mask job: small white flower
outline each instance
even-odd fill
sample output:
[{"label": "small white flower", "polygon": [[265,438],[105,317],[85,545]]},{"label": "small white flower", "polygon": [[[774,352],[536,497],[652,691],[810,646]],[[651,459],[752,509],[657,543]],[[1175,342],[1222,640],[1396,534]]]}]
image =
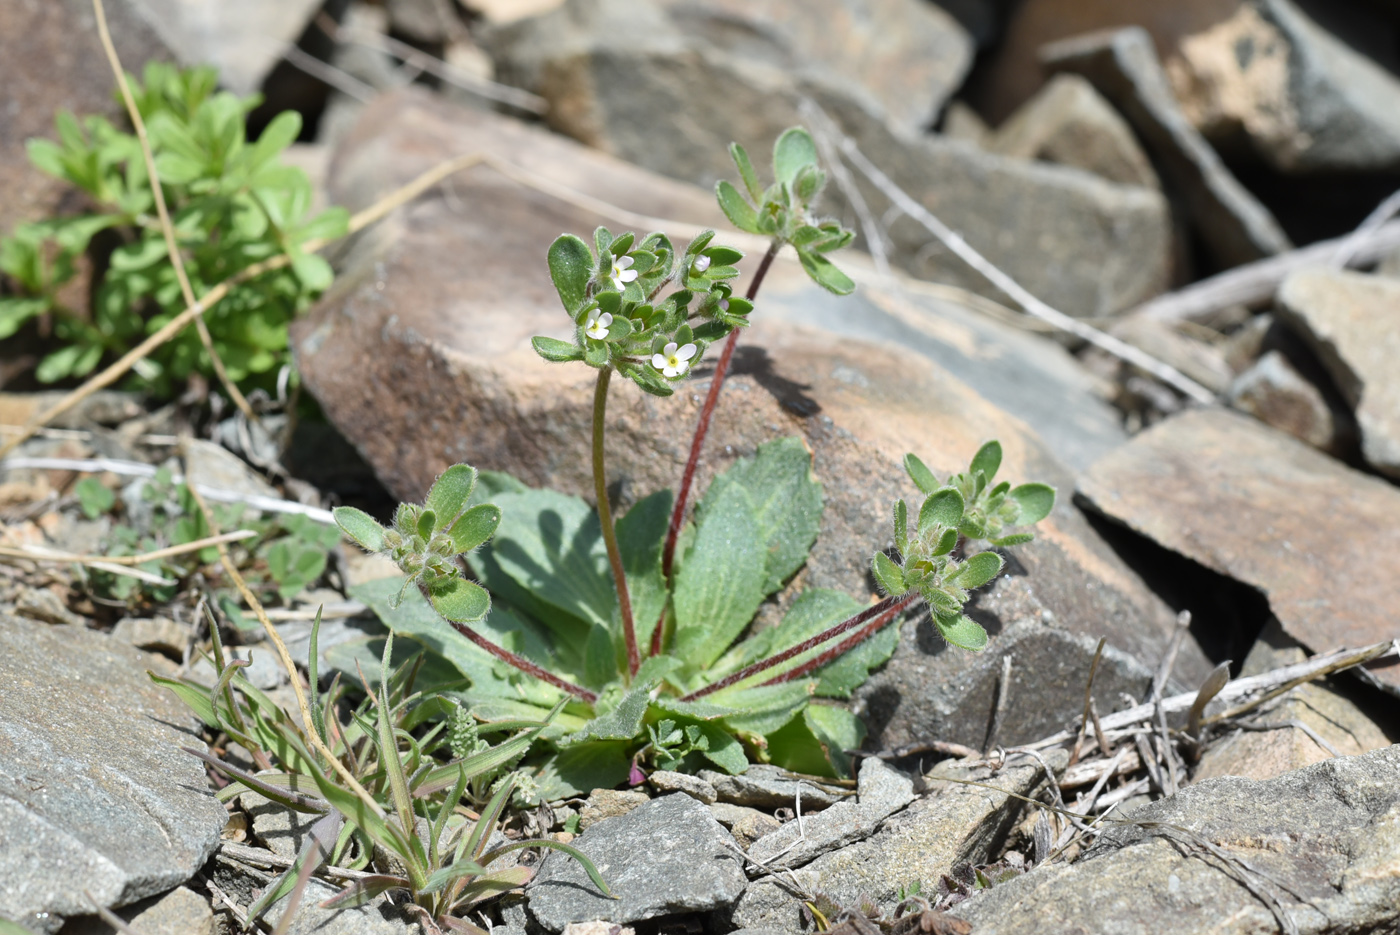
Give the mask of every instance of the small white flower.
[{"label": "small white flower", "polygon": [[614,317],[609,313],[605,312],[597,315],[590,316],[585,327],[585,332],[588,337],[598,340],[605,340],[609,333],[609,329]]},{"label": "small white flower", "polygon": [[729,309],[729,301],[726,299],[721,299],[718,304],[720,309],[727,312]]},{"label": "small white flower", "polygon": [[696,257],[692,265],[695,272],[702,273],[706,271],[711,266],[711,257],[701,254]]},{"label": "small white flower", "polygon": [[625,289],[625,285],[637,279],[638,272],[629,268],[634,264],[634,259],[628,256],[614,258],[611,272],[609,277],[614,287],[620,291]]},{"label": "small white flower", "polygon": [[654,354],[652,360],[653,366],[662,372],[665,377],[672,378],[681,376],[688,369],[689,361],[697,354],[697,348],[695,344],[689,343],[679,347],[674,341],[665,345],[662,353]]}]

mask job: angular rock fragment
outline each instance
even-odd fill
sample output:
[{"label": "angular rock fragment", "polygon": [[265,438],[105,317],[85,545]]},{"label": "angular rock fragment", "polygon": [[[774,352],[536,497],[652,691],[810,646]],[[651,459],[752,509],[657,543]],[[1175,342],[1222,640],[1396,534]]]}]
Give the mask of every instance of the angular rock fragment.
[{"label": "angular rock fragment", "polygon": [[[1080,482],[1080,492],[1099,511],[1169,549],[1263,591],[1285,632],[1313,651],[1360,646],[1395,637],[1394,609],[1400,601],[1400,489],[1351,469],[1283,433],[1227,410],[1189,411],[1156,425],[1101,461]],[[1400,694],[1400,664],[1372,670],[1385,685]]]},{"label": "angular rock fragment", "polygon": [[1045,48],[1043,58],[1049,68],[1081,74],[1118,107],[1147,145],[1162,172],[1185,200],[1194,229],[1218,262],[1231,267],[1290,249],[1290,242],[1268,209],[1243,187],[1180,110],[1146,30],[1135,27],[1059,41]]},{"label": "angular rock fragment", "polygon": [[1311,345],[1354,411],[1360,429],[1362,454],[1373,467],[1390,476],[1400,478],[1400,348],[1400,334],[1396,311],[1400,304],[1400,283],[1387,277],[1328,270],[1303,270],[1288,277],[1278,291],[1278,315]]},{"label": "angular rock fragment", "polygon": [[[979,147],[923,134],[962,74],[967,38],[935,5],[901,0],[795,4],[710,0],[703,4],[609,0],[579,0],[548,16],[502,31],[493,42],[500,76],[549,98],[551,124],[568,135],[650,170],[708,187],[734,174],[726,146],[736,139],[763,165],[778,133],[791,125],[810,122],[798,106],[802,94],[817,100],[881,170],[1032,292],[1071,315],[1107,315],[1163,291],[1169,280],[1171,230],[1165,204],[1156,192],[1119,187],[1015,160],[991,158]],[[916,275],[995,295],[984,279],[937,245],[923,227],[903,218],[890,231],[892,261]],[[833,189],[824,210],[845,211],[841,194]],[[942,51],[950,28],[964,52]],[[808,55],[829,57],[819,69],[806,67]],[[881,206],[886,200],[862,186],[866,198]]]},{"label": "angular rock fragment", "polygon": [[[1400,162],[1400,80],[1378,63],[1323,28],[1292,0],[1256,0],[1240,4],[1229,18],[1181,40],[1168,70],[1187,117],[1211,140],[1246,140],[1249,148],[1276,169],[1291,174],[1393,170]],[[1358,10],[1350,16],[1352,31],[1378,31],[1390,28],[1387,12]]]},{"label": "angular rock fragment", "polygon": [[1231,406],[1320,450],[1335,454],[1340,452],[1341,431],[1336,417],[1321,391],[1298,372],[1283,353],[1277,350],[1269,350],[1232,382],[1226,395]]},{"label": "angular rock fragment", "polygon": [[1394,927],[1400,889],[1400,745],[1362,755],[1332,759],[1264,781],[1230,778],[1208,780],[1134,811],[1132,818],[1152,825],[1119,824],[1111,828],[1074,864],[1054,862],[981,892],[954,907],[952,913],[971,922],[977,935],[1027,935],[1045,932],[1121,933],[1162,931],[1165,919],[1178,934],[1272,932],[1285,928],[1305,934],[1370,932]]},{"label": "angular rock fragment", "polygon": [[664,770],[658,770],[649,775],[648,782],[659,792],[682,792],[707,805],[717,802],[717,794],[713,785],[701,778],[684,773]]},{"label": "angular rock fragment", "polygon": [[730,775],[702,769],[698,775],[712,785],[720,801],[734,805],[772,810],[779,807],[794,808],[799,789],[805,810],[816,811],[826,808],[847,797],[847,792],[836,787],[826,786],[813,781],[794,777],[785,771],[768,764],[752,764],[743,774]]},{"label": "angular rock fragment", "polygon": [[782,828],[755,841],[749,849],[749,854],[759,866],[779,867],[797,867],[808,863],[821,854],[868,837],[885,818],[909,804],[915,798],[913,780],[878,759],[870,758],[861,762],[858,777],[858,792],[856,797],[839,802],[799,823],[795,820],[787,823]]},{"label": "angular rock fragment", "polygon": [[1061,74],[1053,77],[1042,90],[999,127],[988,148],[995,152],[1016,158],[1039,160],[1086,170],[1113,182],[1159,189],[1160,182],[1128,125],[1087,80],[1077,75]]},{"label": "angular rock fragment", "polygon": [[709,814],[708,808],[685,794],[671,794],[592,827],[572,843],[591,859],[618,899],[608,899],[596,889],[579,863],[563,853],[549,852],[527,890],[529,914],[548,931],[561,932],[569,923],[602,920],[625,924],[681,913],[727,909],[741,896],[747,883],[732,837]]},{"label": "angular rock fragment", "polygon": [[192,731],[198,721],[174,695],[152,683],[145,673],[153,657],[81,627],[51,627],[0,614],[0,685],[4,685],[0,716],[0,917],[16,920],[37,931],[55,932],[66,916],[92,913],[85,891],[103,906],[121,906],[168,890],[188,880],[216,848],[228,814],[208,790],[203,765],[180,746],[203,747]]}]

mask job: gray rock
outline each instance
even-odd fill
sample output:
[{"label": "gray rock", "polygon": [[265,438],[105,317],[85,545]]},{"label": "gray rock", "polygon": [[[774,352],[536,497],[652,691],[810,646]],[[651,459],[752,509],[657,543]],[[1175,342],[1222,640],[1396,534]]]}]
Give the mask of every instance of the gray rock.
[{"label": "gray rock", "polygon": [[819,813],[786,823],[782,828],[755,841],[747,851],[755,862],[766,867],[798,867],[809,863],[818,856],[869,836],[885,818],[909,804],[915,797],[913,779],[877,759],[869,758],[861,762],[858,777],[858,794],[856,798],[842,801]]},{"label": "gray rock", "polygon": [[784,770],[768,764],[751,764],[745,773],[733,776],[708,770],[700,770],[699,776],[711,784],[721,802],[737,805],[770,810],[781,807],[793,808],[800,787],[804,811],[819,811],[845,798],[849,793],[838,787],[824,786],[810,780],[795,778]]},{"label": "gray rock", "polygon": [[[995,773],[984,767],[968,767],[952,761],[941,763],[925,778],[926,791],[907,808],[886,819],[874,835],[816,859],[805,868],[818,875],[816,888],[845,906],[858,905],[862,897],[873,900],[884,909],[892,909],[899,886],[920,882],[927,888],[958,865],[988,863],[1024,809],[1019,799],[998,795],[986,789],[947,781],[951,779],[981,782],[1030,798],[1044,781],[1044,771],[1034,759],[1014,758],[1012,764]],[[1066,751],[1054,751],[1046,756],[1052,769],[1062,769],[1067,761]]]},{"label": "gray rock", "polygon": [[[425,935],[422,926],[411,919],[397,907],[380,897],[366,905],[348,909],[322,909],[319,904],[335,895],[341,889],[313,877],[308,885],[287,930],[288,935]],[[268,910],[267,919],[280,921],[289,897],[283,897]]]},{"label": "gray rock", "polygon": [[47,588],[26,587],[15,600],[14,609],[16,614],[45,624],[78,627],[83,627],[86,621],[79,615],[69,610],[62,600],[54,591]]},{"label": "gray rock", "polygon": [[1160,189],[1160,181],[1126,122],[1085,78],[1077,75],[1061,74],[1053,77],[1037,95],[1016,111],[996,132],[988,147],[993,151],[1010,157],[1045,161],[1086,170],[1113,182]]},{"label": "gray rock", "polygon": [[706,807],[685,794],[673,794],[653,801],[624,815],[596,825],[574,841],[574,845],[591,859],[618,899],[610,900],[597,891],[578,862],[561,853],[549,852],[526,891],[530,915],[549,931],[560,932],[568,923],[602,920],[625,924],[683,912],[706,912],[729,908],[740,897],[747,883],[731,836],[711,817]]},{"label": "gray rock", "polygon": [[170,889],[190,878],[216,848],[227,814],[209,791],[201,762],[178,748],[183,745],[204,747],[192,732],[198,722],[183,704],[144,675],[154,658],[93,631],[75,627],[52,628],[0,614],[0,685],[5,685],[0,714],[0,915],[41,931],[56,931],[65,916],[92,913],[85,890],[102,906],[121,906]]},{"label": "gray rock", "polygon": [[717,802],[717,792],[710,783],[696,776],[672,771],[659,770],[652,773],[648,778],[648,782],[659,792],[684,792],[704,804],[711,804]]},{"label": "gray rock", "polygon": [[[260,843],[282,857],[293,858],[299,853],[307,835],[321,815],[294,811],[270,800],[256,792],[248,791],[238,795],[239,806],[251,817],[253,837]],[[294,777],[290,783],[292,790],[317,795],[314,785],[309,781],[299,781],[301,777]]]},{"label": "gray rock", "polygon": [[1360,429],[1362,454],[1375,469],[1400,479],[1400,372],[1395,365],[1400,356],[1400,329],[1396,328],[1395,310],[1400,298],[1400,282],[1384,277],[1342,271],[1306,270],[1291,275],[1279,289],[1277,306],[1280,319],[1292,327],[1311,345],[1353,409]]},{"label": "gray rock", "polygon": [[1290,242],[1269,211],[1240,184],[1179,108],[1146,30],[1136,27],[1056,42],[1044,50],[1043,59],[1052,70],[1077,72],[1090,80],[1124,115],[1146,143],[1160,170],[1186,203],[1194,229],[1218,262],[1231,267],[1290,249]]},{"label": "gray rock", "polygon": [[219,444],[199,439],[189,439],[184,453],[185,475],[190,481],[203,485],[246,494],[279,498],[279,493],[249,464]]},{"label": "gray rock", "polygon": [[1340,432],[1337,418],[1320,390],[1297,371],[1281,351],[1271,350],[1266,352],[1250,367],[1232,381],[1226,396],[1231,406],[1318,449],[1335,454],[1339,451]]},{"label": "gray rock", "polygon": [[[214,915],[209,900],[184,886],[180,886],[161,896],[149,898],[121,909],[116,914],[142,935],[214,935],[215,927]],[[64,935],[113,935],[114,929],[96,915],[71,919],[63,928]]]},{"label": "gray rock", "polygon": [[804,899],[797,887],[809,893],[818,892],[819,874],[809,869],[804,868],[785,872],[752,882],[726,919],[730,925],[737,926],[742,931],[760,931],[797,934],[807,928],[802,924],[801,911]]},{"label": "gray rock", "polygon": [[650,802],[651,798],[644,792],[607,789],[595,789],[590,793],[585,804],[580,810],[579,829],[583,830],[606,819],[622,816],[637,808]]},{"label": "gray rock", "polygon": [[111,633],[112,638],[144,650],[162,652],[181,659],[193,638],[193,631],[191,627],[166,617],[144,618],[125,617],[118,621]]},{"label": "gray rock", "polygon": [[[1080,482],[1080,492],[1096,509],[1163,546],[1262,591],[1286,633],[1312,649],[1365,645],[1394,637],[1393,609],[1400,601],[1400,491],[1388,483],[1353,470],[1285,434],[1228,410],[1197,410],[1172,417],[1146,431],[1096,465]],[[1400,693],[1400,667],[1394,664],[1371,671],[1390,691]]]},{"label": "gray rock", "polygon": [[466,29],[458,16],[451,0],[388,0],[387,5],[390,26],[396,32],[415,42],[422,43],[444,43]]},{"label": "gray rock", "polygon": [[186,64],[212,64],[219,69],[221,84],[239,95],[258,92],[267,76],[282,58],[285,44],[297,42],[311,20],[324,4],[324,0],[242,0],[237,4],[222,3],[217,0],[130,0],[137,5],[153,27]]},{"label": "gray rock", "polygon": [[[1400,166],[1400,80],[1370,57],[1328,32],[1291,0],[1256,0],[1238,5],[1233,15],[1208,29],[1182,39],[1174,61],[1173,76],[1189,118],[1210,138],[1236,143],[1243,137],[1251,151],[1284,173],[1383,171]],[[1352,24],[1372,16],[1371,32],[1389,29],[1388,13],[1358,10]]]},{"label": "gray rock", "polygon": [[[801,88],[817,88],[851,99],[907,134],[919,133],[935,121],[944,101],[956,90],[971,63],[971,42],[955,21],[937,7],[914,0],[806,0],[570,0],[556,11],[503,28],[488,40],[501,78],[544,95],[553,104],[547,117],[556,128],[657,170],[674,160],[668,174],[713,185],[712,167],[723,173],[725,147],[731,139],[756,132],[769,140],[795,121],[784,120]],[[683,126],[683,138],[668,142],[659,124]],[[786,100],[764,102],[776,94]]]},{"label": "gray rock", "polygon": [[[1027,587],[1023,578],[1010,577],[1008,585],[994,585],[987,598],[978,598],[971,615],[996,632],[995,641],[985,652],[973,657],[947,649],[925,613],[904,622],[901,642],[890,662],[856,692],[856,709],[871,728],[868,744],[888,751],[934,739],[959,743],[982,750],[988,736],[1005,655],[1013,657],[1008,698],[996,740],[1001,745],[1028,743],[1062,729],[1082,713],[1084,690],[1099,634],[1109,639],[1095,677],[1095,695],[1115,700],[1125,693],[1141,699],[1154,674],[1139,658],[1115,646],[1132,633],[1105,618],[1096,632],[1073,632],[1056,625],[1056,615],[983,616],[982,609],[1000,597],[1012,608],[1021,603],[1006,591]],[[1203,676],[1204,659],[1196,649],[1191,671]]]},{"label": "gray rock", "polygon": [[[1270,906],[1255,893],[1268,893],[1302,934],[1380,932],[1394,927],[1400,898],[1400,745],[1359,756],[1336,758],[1262,782],[1232,778],[1209,780],[1136,810],[1134,819],[1159,823],[1145,828],[1123,823],[1110,829],[1074,864],[1054,862],[979,893],[951,910],[971,923],[978,935],[1017,935],[1046,932],[1145,933],[1162,931],[1166,919],[1175,934],[1276,932],[1282,926]],[[1243,863],[1225,867],[1205,850],[1206,844]]]}]

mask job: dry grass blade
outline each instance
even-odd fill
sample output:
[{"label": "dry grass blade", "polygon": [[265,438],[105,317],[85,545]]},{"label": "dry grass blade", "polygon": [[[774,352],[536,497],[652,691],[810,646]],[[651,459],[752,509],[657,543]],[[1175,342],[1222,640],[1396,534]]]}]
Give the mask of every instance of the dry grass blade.
[{"label": "dry grass blade", "polygon": [[186,307],[199,309],[194,319],[203,345],[221,384],[243,414],[250,420],[256,422],[257,417],[247,400],[229,377],[202,316],[203,306],[194,294],[165,201],[162,187],[143,119],[136,104],[108,29],[103,0],[93,0],[93,4],[99,36],[139,143],[143,156],[161,228],[171,263],[176,275]]},{"label": "dry grass blade", "polygon": [[1082,743],[1088,727],[1092,705],[1092,688],[1106,642],[1106,638],[1101,638],[1096,646],[1085,688],[1083,712],[1080,728],[1069,757],[1069,765],[1074,765],[1079,759]]},{"label": "dry grass blade", "polygon": [[[327,746],[316,730],[301,678],[280,634],[269,620],[259,600],[249,587],[229,555],[226,545],[221,543],[216,546],[222,566],[246,603],[256,616],[274,647],[291,683],[297,702],[304,730],[311,743],[352,792],[364,802],[376,816],[383,819],[384,811]],[[189,490],[209,529],[217,534],[217,523],[205,500],[195,487],[191,486]]]},{"label": "dry grass blade", "polygon": [[1013,659],[1012,654],[1005,654],[1002,659],[1001,671],[998,682],[996,701],[992,714],[983,748],[984,754],[988,754],[995,748],[998,734],[1009,702],[1010,686],[1010,678]]},{"label": "dry grass blade", "polygon": [[922,226],[950,250],[1033,316],[1051,323],[1061,330],[1074,335],[1141,369],[1200,403],[1213,406],[1218,402],[1214,393],[1175,369],[1135,347],[1055,309],[1031,293],[970,245],[960,236],[897,185],[865,156],[851,138],[842,136],[839,143],[840,152],[900,210]]},{"label": "dry grass blade", "polygon": [[0,547],[0,557],[17,558],[33,561],[71,563],[94,565],[134,566],[184,554],[224,543],[239,541],[254,537],[258,534],[251,530],[240,530],[132,556],[113,556],[87,555],[50,550],[35,546],[29,546],[20,548]]},{"label": "dry grass blade", "polygon": [[[1188,711],[1188,733],[1195,738],[1199,738],[1202,718],[1207,704],[1220,693],[1229,681],[1229,661],[1220,664],[1212,670],[1203,682]],[[1161,706],[1159,701],[1157,708],[1160,712]]]}]

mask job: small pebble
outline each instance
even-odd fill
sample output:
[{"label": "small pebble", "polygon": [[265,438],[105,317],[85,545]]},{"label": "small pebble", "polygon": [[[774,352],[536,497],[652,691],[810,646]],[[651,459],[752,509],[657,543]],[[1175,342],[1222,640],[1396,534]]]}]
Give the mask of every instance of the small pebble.
[{"label": "small pebble", "polygon": [[653,788],[661,792],[683,792],[707,805],[717,802],[717,792],[712,784],[695,776],[673,771],[659,770],[651,774],[648,779]]}]

